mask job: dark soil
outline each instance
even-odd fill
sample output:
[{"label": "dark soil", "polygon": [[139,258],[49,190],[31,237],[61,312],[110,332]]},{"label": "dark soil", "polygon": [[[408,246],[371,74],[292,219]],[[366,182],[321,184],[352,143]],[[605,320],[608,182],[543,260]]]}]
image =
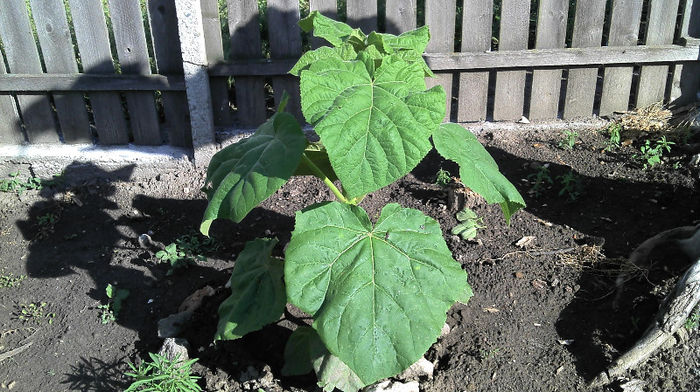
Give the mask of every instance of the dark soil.
[{"label": "dark soil", "polygon": [[[663,164],[646,171],[632,157],[635,151],[632,145],[612,153],[603,153],[604,137],[594,131],[580,132],[581,140],[571,151],[558,148],[559,132],[507,132],[480,135],[506,176],[517,186],[529,206],[506,225],[499,208],[469,196],[467,202],[487,226],[478,233],[477,241],[464,241],[448,233],[457,222],[446,202],[446,193],[433,184],[436,171],[442,167],[457,175],[456,167],[431,153],[408,177],[367,197],[361,205],[373,216],[389,201],[420,210],[439,220],[454,256],[468,273],[475,295],[467,305],[457,304],[448,313],[447,322],[452,329],[425,356],[436,364],[435,378],[420,380],[423,391],[589,391],[616,390],[614,385],[595,390],[586,383],[640,337],[664,297],[690,262],[671,246],[654,253],[650,264],[633,269],[622,289],[616,290],[615,281],[621,270],[631,270],[625,258],[642,241],[665,229],[700,223],[700,194],[697,168],[688,167],[689,155],[673,154]],[[22,281],[0,287],[0,390],[11,387],[14,391],[119,391],[128,386],[127,361],[136,362],[159,350],[162,340],[157,337],[157,320],[175,313],[186,296],[209,284],[217,293],[205,300],[183,335],[190,343],[190,356],[200,358],[194,369],[204,390],[318,391],[313,376],[289,378],[281,377],[282,354],[291,323],[286,319],[236,341],[212,344],[218,304],[228,295],[225,287],[235,258],[247,240],[260,236],[278,236],[280,256],[289,239],[295,211],[333,196],[314,178],[295,178],[240,223],[216,222],[211,230],[218,243],[200,248],[197,253],[207,257],[168,276],[169,264],[159,264],[153,249],[139,246],[138,235],[146,233],[166,245],[197,230],[206,202],[199,190],[203,181],[202,172],[165,173],[156,178],[130,181],[131,167],[110,174],[93,167],[77,166],[68,169],[64,183],[21,193],[0,193],[0,275],[5,278],[27,276]],[[700,335],[695,329],[689,338],[660,352],[628,377],[647,381],[646,391],[700,391]],[[98,305],[107,303],[105,288],[108,283],[131,291],[116,322],[102,324]],[[546,163],[552,183],[546,183],[538,193],[532,192],[534,173]],[[76,183],[71,181],[71,171],[92,170],[95,177],[112,179]],[[32,320],[20,320],[22,308],[47,303]],[[562,175],[573,174],[578,186],[560,195]],[[514,244],[524,236],[535,236],[534,242],[525,250]]]}]

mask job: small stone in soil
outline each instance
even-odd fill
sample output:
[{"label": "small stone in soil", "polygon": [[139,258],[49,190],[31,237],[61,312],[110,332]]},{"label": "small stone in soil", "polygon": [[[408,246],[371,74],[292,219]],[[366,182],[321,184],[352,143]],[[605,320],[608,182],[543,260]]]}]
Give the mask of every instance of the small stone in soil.
[{"label": "small stone in soil", "polygon": [[188,352],[187,347],[189,344],[187,340],[178,338],[166,338],[158,354],[169,359],[171,362],[177,358],[178,362],[185,362],[189,360]]}]

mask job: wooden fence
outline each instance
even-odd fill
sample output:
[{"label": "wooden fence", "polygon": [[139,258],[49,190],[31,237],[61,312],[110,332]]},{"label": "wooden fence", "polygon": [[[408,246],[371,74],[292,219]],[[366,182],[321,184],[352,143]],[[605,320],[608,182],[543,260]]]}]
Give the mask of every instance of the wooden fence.
[{"label": "wooden fence", "polygon": [[0,142],[7,144],[34,143],[82,143],[160,145],[166,142],[172,145],[186,147],[191,145],[187,104],[182,77],[182,65],[173,0],[149,0],[144,11],[139,1],[110,0],[103,6],[103,0],[3,0],[0,4],[0,38],[2,45],[0,58]]},{"label": "wooden fence", "polygon": [[[519,120],[523,115],[532,120],[565,119],[607,114],[657,102],[685,102],[696,99],[699,81],[700,0],[234,0],[200,0],[204,51],[207,57],[212,118],[218,128],[254,128],[268,118],[284,90],[292,94],[291,109],[300,115],[297,81],[286,73],[304,50],[322,43],[301,33],[297,21],[313,9],[362,29],[399,33],[424,24],[430,25],[432,37],[425,58],[437,77],[428,80],[429,85],[441,84],[448,93],[447,119],[458,122]],[[188,107],[199,106],[186,95],[175,5],[179,0],[3,0],[0,4],[0,144],[43,143],[83,143],[193,146]]]}]

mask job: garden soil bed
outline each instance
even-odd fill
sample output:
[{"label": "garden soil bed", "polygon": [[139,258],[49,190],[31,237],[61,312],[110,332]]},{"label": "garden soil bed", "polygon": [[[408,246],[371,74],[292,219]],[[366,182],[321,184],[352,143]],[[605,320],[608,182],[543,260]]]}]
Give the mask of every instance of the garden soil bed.
[{"label": "garden soil bed", "polygon": [[[453,255],[468,273],[475,295],[467,305],[457,304],[448,312],[447,323],[451,328],[425,355],[436,364],[434,378],[421,380],[422,391],[584,391],[621,390],[614,385],[596,389],[586,384],[641,335],[672,286],[689,263],[678,251],[669,246],[653,254],[652,263],[633,269],[624,259],[640,243],[660,231],[700,222],[700,194],[697,168],[689,167],[690,155],[673,154],[663,164],[646,171],[632,157],[635,151],[631,145],[613,153],[603,153],[605,138],[593,130],[582,132],[573,150],[558,149],[559,131],[491,132],[479,135],[505,174],[521,192],[528,204],[507,226],[498,207],[467,196],[467,202],[485,222],[475,241],[465,241],[448,234],[458,221],[446,205],[446,194],[433,183],[440,167],[457,174],[456,167],[432,153],[404,179],[367,197],[361,204],[373,217],[387,201],[422,210],[439,221]],[[295,178],[239,224],[216,221],[211,230],[216,242],[196,250],[208,259],[168,276],[168,264],[158,264],[153,249],[140,246],[138,236],[149,232],[153,240],[167,245],[197,230],[206,202],[200,191],[204,173],[190,170],[130,181],[131,167],[110,174],[88,167],[96,175],[113,179],[73,182],[71,172],[85,167],[69,167],[62,183],[32,191],[0,194],[0,359],[0,391],[119,391],[127,387],[127,361],[136,362],[159,349],[163,341],[157,337],[157,320],[174,313],[187,296],[209,284],[216,294],[207,298],[182,336],[190,342],[190,356],[200,358],[194,368],[203,388],[210,391],[318,391],[313,376],[286,378],[281,376],[282,357],[290,323],[285,319],[239,340],[212,344],[218,304],[227,296],[226,284],[234,261],[246,241],[259,236],[278,236],[278,255],[290,238],[295,210],[333,197],[320,182],[312,178]],[[628,376],[647,382],[644,391],[700,391],[700,333],[695,330],[683,341],[654,355],[648,362]],[[131,290],[116,321],[102,324],[98,305],[107,303],[106,284]],[[534,174],[547,163],[550,179],[536,194],[532,192]],[[561,193],[561,175],[575,174],[577,194]],[[633,272],[617,295],[615,281],[621,269]],[[28,321],[18,316],[33,303],[38,312]],[[535,238],[526,248],[514,244],[527,235]]]}]

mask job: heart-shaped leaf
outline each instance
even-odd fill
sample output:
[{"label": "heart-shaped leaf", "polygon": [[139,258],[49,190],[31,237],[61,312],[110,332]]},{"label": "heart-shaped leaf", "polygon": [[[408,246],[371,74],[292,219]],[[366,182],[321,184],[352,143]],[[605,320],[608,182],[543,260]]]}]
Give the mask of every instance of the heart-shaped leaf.
[{"label": "heart-shaped leaf", "polygon": [[445,313],[455,301],[466,302],[472,294],[465,273],[453,258],[444,241],[439,224],[419,211],[392,204],[385,206],[374,228],[365,212],[360,207],[331,202],[297,213],[295,229],[286,252],[285,275],[288,297],[291,302],[314,317],[314,327],[330,352],[350,367],[365,384],[397,374],[418,360],[438,337],[446,318]]},{"label": "heart-shaped leaf", "polygon": [[219,319],[215,340],[230,340],[237,339],[250,332],[258,330],[264,326],[279,319],[286,305],[286,296],[283,278],[283,262],[271,256],[272,250],[277,243],[277,239],[256,239],[246,243],[244,250],[238,255],[230,280],[232,293],[220,306],[218,311]]},{"label": "heart-shaped leaf", "polygon": [[445,158],[456,162],[460,168],[460,178],[462,183],[483,197],[489,203],[499,203],[501,207],[507,223],[514,212],[526,206],[524,200],[512,183],[499,171],[498,166],[491,156],[472,133],[458,124],[450,123],[444,123],[433,135],[433,141],[438,152]]},{"label": "heart-shaped leaf", "polygon": [[293,116],[287,113],[278,112],[266,122],[250,137],[226,147],[214,155],[208,168],[206,183],[212,185],[207,192],[209,203],[205,211],[200,231],[207,236],[211,223],[218,218],[227,218],[239,223],[253,208],[273,194],[278,189],[291,177],[299,163],[307,141],[298,123]]},{"label": "heart-shaped leaf", "polygon": [[367,60],[344,61],[338,58],[327,58],[317,61],[301,73],[302,110],[307,121],[313,124],[327,150],[332,165],[347,195],[352,198],[365,195],[391,183],[406,174],[415,167],[431,148],[429,137],[438,126],[444,116],[445,108],[445,93],[439,85],[425,92],[424,74],[419,63],[406,61],[395,56],[385,57],[377,70],[372,70],[373,60],[367,55],[361,58]]}]

